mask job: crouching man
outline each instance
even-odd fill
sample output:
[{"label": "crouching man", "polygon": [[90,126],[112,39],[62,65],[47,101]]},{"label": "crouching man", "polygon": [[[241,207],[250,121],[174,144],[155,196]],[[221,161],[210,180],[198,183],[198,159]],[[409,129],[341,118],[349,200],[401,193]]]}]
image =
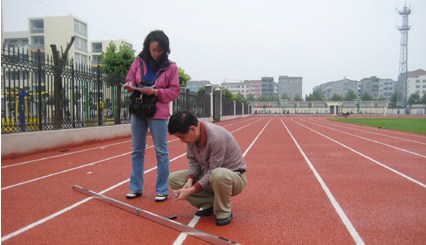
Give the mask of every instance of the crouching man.
[{"label": "crouching man", "polygon": [[174,191],[175,198],[178,200],[186,200],[195,207],[200,209],[194,214],[198,216],[208,216],[214,213],[216,217],[216,225],[221,226],[230,224],[232,220],[231,197],[240,194],[246,186],[246,165],[238,144],[233,136],[225,129],[212,123],[206,122],[199,122],[195,116],[187,111],[180,111],[175,113],[170,117],[168,125],[168,132],[173,135],[179,138],[182,142],[187,144],[187,157],[189,161],[189,169],[171,173],[169,177],[169,185]]}]

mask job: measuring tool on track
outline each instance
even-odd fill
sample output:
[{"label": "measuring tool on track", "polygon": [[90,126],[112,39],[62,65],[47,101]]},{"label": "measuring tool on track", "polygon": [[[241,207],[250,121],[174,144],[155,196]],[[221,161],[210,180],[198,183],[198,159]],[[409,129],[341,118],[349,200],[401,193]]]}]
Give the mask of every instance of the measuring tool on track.
[{"label": "measuring tool on track", "polygon": [[167,218],[145,210],[132,206],[128,204],[106,196],[83,187],[74,184],[73,189],[76,191],[86,195],[97,199],[101,201],[109,204],[136,215],[173,229],[187,234],[212,244],[238,244],[238,243],[219,236],[214,235],[206,232],[201,231],[189,226],[180,223],[170,219],[174,219],[177,217],[173,216]]}]

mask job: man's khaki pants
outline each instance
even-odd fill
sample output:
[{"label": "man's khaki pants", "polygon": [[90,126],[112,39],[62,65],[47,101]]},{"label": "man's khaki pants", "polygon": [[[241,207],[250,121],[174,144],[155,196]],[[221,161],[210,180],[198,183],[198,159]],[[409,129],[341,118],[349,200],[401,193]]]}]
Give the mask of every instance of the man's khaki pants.
[{"label": "man's khaki pants", "polygon": [[[211,184],[203,190],[188,197],[187,199],[194,207],[206,209],[212,206],[217,219],[221,219],[229,217],[231,214],[231,197],[240,194],[246,186],[246,174],[237,172],[224,168],[217,168],[212,171],[210,182]],[[171,173],[169,177],[169,184],[171,188],[175,190],[180,189],[186,184],[189,171],[187,170],[182,170]]]}]

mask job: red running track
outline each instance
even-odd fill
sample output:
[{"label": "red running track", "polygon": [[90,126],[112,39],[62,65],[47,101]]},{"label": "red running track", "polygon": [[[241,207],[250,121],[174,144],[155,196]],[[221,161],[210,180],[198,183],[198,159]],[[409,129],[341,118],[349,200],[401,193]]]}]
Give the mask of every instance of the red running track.
[{"label": "red running track", "polygon": [[[163,203],[154,203],[156,166],[154,149],[150,145],[147,150],[144,194],[142,198],[127,201],[123,195],[128,192],[128,180],[131,169],[130,157],[131,147],[130,138],[119,139],[55,151],[23,156],[17,159],[2,159],[2,243],[7,244],[205,244],[206,242],[137,216],[71,190],[73,185],[80,185],[118,200],[165,217],[175,215],[180,223],[193,226],[200,230],[244,244],[426,244],[426,136],[422,135],[351,125],[329,121],[323,117],[264,117],[260,116],[239,119],[218,123],[233,133],[239,143],[248,165],[247,175],[248,183],[246,190],[232,200],[234,219],[230,225],[221,228],[214,224],[214,216],[198,218],[194,216],[195,209],[185,202],[178,202],[171,198]],[[173,137],[169,137],[169,147],[172,171],[186,168],[185,145]],[[153,145],[149,137],[148,144]]]}]

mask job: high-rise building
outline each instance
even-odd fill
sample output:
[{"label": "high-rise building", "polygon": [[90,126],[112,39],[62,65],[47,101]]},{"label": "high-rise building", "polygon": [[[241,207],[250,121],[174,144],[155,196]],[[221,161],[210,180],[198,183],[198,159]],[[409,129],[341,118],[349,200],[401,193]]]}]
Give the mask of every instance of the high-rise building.
[{"label": "high-rise building", "polygon": [[262,96],[272,96],[277,94],[277,86],[275,82],[273,77],[263,77],[261,78],[262,84]]},{"label": "high-rise building", "polygon": [[302,83],[303,78],[301,77],[300,77],[279,76],[278,83],[278,94],[280,98],[285,94],[288,96],[289,100],[297,100],[298,98],[303,99],[302,96]]}]

